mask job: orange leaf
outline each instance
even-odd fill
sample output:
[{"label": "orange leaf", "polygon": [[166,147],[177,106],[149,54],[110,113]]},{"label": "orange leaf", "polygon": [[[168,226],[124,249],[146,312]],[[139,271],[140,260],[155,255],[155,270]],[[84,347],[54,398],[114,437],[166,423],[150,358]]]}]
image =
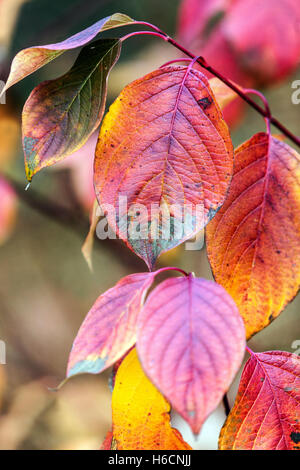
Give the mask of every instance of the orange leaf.
[{"label": "orange leaf", "polygon": [[137,354],[134,348],[126,357],[120,366],[116,375],[115,381],[115,385],[112,397],[113,437],[118,450],[184,450],[191,449],[189,445],[185,443],[180,434],[177,430],[171,427],[170,420],[170,405],[144,374],[138,359]]},{"label": "orange leaf", "polygon": [[221,450],[300,450],[300,356],[286,352],[276,351],[271,351],[262,353],[252,354],[243,371],[236,401],[220,434],[219,445]]},{"label": "orange leaf", "polygon": [[300,167],[300,155],[285,143],[260,132],[236,149],[234,175],[229,193],[224,205],[207,227],[207,246],[209,258],[216,281],[229,292],[237,304],[245,322],[247,337],[251,336],[262,329],[278,316],[286,305],[296,294],[300,285]]},{"label": "orange leaf", "polygon": [[216,77],[209,79],[209,84],[213,92],[215,97],[218,104],[222,110],[230,103],[235,99],[236,99],[238,95],[230,88],[219,79]]},{"label": "orange leaf", "polygon": [[[95,165],[95,189],[100,206],[113,207],[114,211],[108,211],[108,221],[130,248],[152,268],[158,256],[193,236],[211,219],[224,201],[232,172],[232,146],[228,129],[205,76],[201,73],[188,67],[176,66],[166,66],[149,74],[125,87],[119,97],[111,107],[103,122],[96,150]],[[166,215],[171,227],[177,226],[184,227],[182,236],[171,230],[169,236],[165,236],[165,226],[158,214],[153,216],[152,207],[159,207]],[[121,199],[126,195],[128,211],[122,212]],[[139,237],[136,231],[132,236],[132,231],[137,223],[141,228]],[[184,218],[186,223],[182,224],[182,214],[177,215],[184,207],[185,211]]]}]

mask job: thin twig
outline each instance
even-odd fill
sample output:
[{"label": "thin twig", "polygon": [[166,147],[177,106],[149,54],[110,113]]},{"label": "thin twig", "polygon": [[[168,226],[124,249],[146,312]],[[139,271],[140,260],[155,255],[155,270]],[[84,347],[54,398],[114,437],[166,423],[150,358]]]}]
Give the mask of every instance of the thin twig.
[{"label": "thin twig", "polygon": [[[255,110],[264,118],[269,118],[269,122],[283,133],[283,134],[300,147],[300,138],[296,136],[290,131],[279,121],[271,115],[269,115],[269,108],[263,108],[259,105],[251,98],[247,95],[247,90],[225,77],[218,71],[208,64],[203,57],[198,57],[196,61],[199,65],[216,77],[218,78],[236,93],[242,99]],[[154,25],[142,22],[142,24],[147,25],[156,31],[140,31],[131,33],[121,38],[122,42],[127,39],[134,36],[146,34],[159,37],[169,43],[192,59],[196,59],[196,56],[164,32]],[[264,96],[261,93],[255,90],[260,97]],[[254,94],[254,89],[250,91]]]}]

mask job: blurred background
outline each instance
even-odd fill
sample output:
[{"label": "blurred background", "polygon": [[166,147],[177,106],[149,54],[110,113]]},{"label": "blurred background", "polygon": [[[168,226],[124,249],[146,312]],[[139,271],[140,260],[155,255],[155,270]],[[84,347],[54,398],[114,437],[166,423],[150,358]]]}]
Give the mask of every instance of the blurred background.
[{"label": "blurred background", "polygon": [[[95,241],[93,256],[94,273],[90,272],[81,252],[81,247],[88,231],[90,214],[94,198],[92,183],[92,163],[96,135],[78,152],[57,165],[38,174],[27,192],[23,191],[26,185],[20,131],[22,107],[32,89],[42,81],[60,76],[68,70],[78,54],[76,50],[65,54],[9,90],[4,104],[0,104],[0,339],[6,343],[6,365],[0,365],[0,449],[98,449],[111,425],[110,392],[108,385],[109,371],[99,376],[83,376],[72,379],[57,393],[49,391],[48,387],[56,387],[64,377],[69,351],[80,324],[97,297],[126,274],[146,270],[145,265],[120,242],[115,240]],[[83,29],[101,18],[120,11],[136,19],[151,22],[178,39],[193,52],[200,55],[230,78],[247,87],[257,87],[265,93],[270,102],[272,113],[296,135],[300,134],[300,105],[292,104],[293,82],[299,78],[299,39],[291,57],[285,57],[292,47],[292,24],[281,27],[276,16],[262,26],[261,22],[269,2],[258,2],[262,9],[254,8],[246,15],[248,25],[267,36],[267,42],[254,34],[252,48],[236,41],[236,15],[241,14],[241,23],[246,20],[243,9],[227,16],[229,4],[247,3],[251,0],[125,0],[8,0],[0,0],[0,79],[6,81],[13,56],[21,49],[29,46],[57,42]],[[178,56],[175,49],[154,37],[139,37],[125,42],[120,60],[111,74],[109,82],[108,107],[126,84]],[[295,342],[300,339],[299,296],[286,308],[285,312],[266,329],[255,336],[249,343],[255,351],[278,349],[295,352]],[[235,147],[264,127],[263,119],[237,99],[225,109],[225,117],[230,126]],[[161,257],[160,265],[176,265],[206,278],[212,278],[205,251],[185,251],[184,245]],[[225,418],[222,406],[210,417],[196,442],[178,416],[173,416],[173,424],[179,427],[190,444],[196,448],[216,449],[219,430]],[[289,21],[300,21],[298,0],[290,1]],[[133,29],[128,27],[108,32],[110,37],[123,35]],[[238,380],[229,393],[230,404],[234,401]],[[270,3],[279,7],[282,0],[274,0]],[[280,45],[287,45],[282,59]]]}]

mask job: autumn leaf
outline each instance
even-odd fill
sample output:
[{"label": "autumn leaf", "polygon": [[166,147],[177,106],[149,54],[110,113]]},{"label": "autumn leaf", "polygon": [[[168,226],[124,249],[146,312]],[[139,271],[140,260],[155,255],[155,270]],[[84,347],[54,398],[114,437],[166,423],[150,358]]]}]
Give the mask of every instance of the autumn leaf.
[{"label": "autumn leaf", "polygon": [[138,318],[137,350],[144,370],[151,380],[170,402],[177,411],[189,424],[194,432],[198,433],[204,421],[217,406],[233,379],[243,359],[245,348],[245,334],[243,322],[233,301],[223,288],[214,282],[189,276],[188,277],[168,279],[160,284],[150,294]]},{"label": "autumn leaf", "polygon": [[171,427],[170,418],[170,406],[167,401],[152,384],[143,371],[139,362],[135,348],[125,358],[117,371],[112,398],[112,407],[113,433],[107,436],[105,444],[107,449],[110,440],[116,450],[187,450],[192,448],[183,440],[179,431]]},{"label": "autumn leaf", "polygon": [[252,73],[252,75],[265,83],[272,83],[276,80],[284,78],[294,70],[300,64],[300,5],[299,0],[277,0],[274,8],[274,0],[236,0],[228,11],[223,27],[224,34],[237,58],[245,70]]},{"label": "autumn leaf", "polygon": [[248,338],[268,325],[296,295],[300,284],[300,221],[299,217],[300,205],[300,158],[297,152],[285,143],[260,132],[236,149],[234,175],[226,202],[216,216],[207,227],[207,247],[209,259],[216,281],[228,291],[237,304],[245,323]]},{"label": "autumn leaf", "polygon": [[209,84],[214,94],[216,100],[218,104],[222,110],[230,103],[237,98],[238,94],[230,88],[219,79],[216,77],[209,79]]},{"label": "autumn leaf", "polygon": [[34,72],[62,54],[68,50],[79,47],[84,45],[96,37],[101,31],[105,31],[114,28],[132,23],[134,21],[126,15],[117,13],[98,21],[93,25],[61,42],[43,46],[34,46],[20,51],[13,60],[9,76],[5,86],[2,91],[0,97],[10,87]]},{"label": "autumn leaf", "polygon": [[[165,66],[126,86],[105,117],[100,132],[95,159],[95,173],[94,177],[96,194],[101,207],[109,207],[107,219],[111,226],[117,233],[137,255],[144,259],[151,270],[158,256],[183,242],[197,233],[214,215],[224,201],[231,177],[233,161],[231,140],[228,129],[205,76],[199,72],[188,67],[176,66]],[[126,197],[126,206],[122,203]]]},{"label": "autumn leaf", "polygon": [[[232,0],[204,0],[200,2],[197,0],[183,0],[180,8],[178,12],[178,31],[179,41],[190,50],[198,51],[198,54],[204,57],[207,62],[226,77],[242,86],[250,88],[254,86],[254,79],[247,73],[243,70],[231,48],[224,34],[223,27],[226,20],[227,13],[232,3]],[[245,107],[245,103],[237,95],[235,99],[226,105],[223,111],[224,118],[230,127],[234,126],[239,122],[243,115]],[[195,64],[208,78],[213,78],[212,74]]]},{"label": "autumn leaf", "polygon": [[136,342],[136,324],[137,316],[142,305],[145,296],[154,278],[154,273],[141,273],[127,276],[122,279],[112,288],[107,291],[99,297],[88,314],[81,327],[74,342],[70,355],[67,372],[67,377],[82,373],[89,373],[96,374],[107,368],[124,355]]},{"label": "autumn leaf", "polygon": [[300,359],[298,355],[280,351],[270,351],[262,353],[253,353],[244,368],[240,383],[237,397],[234,405],[220,434],[219,444],[220,450],[300,450]]},{"label": "autumn leaf", "polygon": [[99,125],[104,112],[107,90],[107,80],[109,72],[119,58],[121,45],[119,39],[101,39],[82,49],[75,63],[69,72],[57,79],[44,82],[37,86],[30,95],[24,107],[22,118],[23,144],[27,179],[31,181],[33,175],[43,168],[53,164],[80,148]]},{"label": "autumn leaf", "polygon": [[178,13],[178,33],[180,40],[187,44],[192,42],[196,38],[200,36],[207,37],[223,17],[232,0],[202,0],[201,2],[198,0],[182,0]]}]

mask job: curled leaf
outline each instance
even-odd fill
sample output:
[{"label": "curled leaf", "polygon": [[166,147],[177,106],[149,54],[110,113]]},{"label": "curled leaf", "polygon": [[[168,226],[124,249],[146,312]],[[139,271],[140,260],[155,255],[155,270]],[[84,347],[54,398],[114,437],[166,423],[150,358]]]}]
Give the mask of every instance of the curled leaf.
[{"label": "curled leaf", "polygon": [[270,351],[268,352],[252,354],[243,371],[236,400],[234,405],[220,434],[219,444],[220,450],[300,450],[300,359],[298,355],[280,351]]},{"label": "curled leaf", "polygon": [[138,318],[137,350],[144,370],[151,380],[189,424],[194,432],[198,433],[204,421],[216,407],[232,381],[242,361],[245,348],[245,334],[243,322],[233,301],[223,288],[214,282],[190,276],[189,277],[169,279],[163,282],[151,292]]},{"label": "curled leaf", "polygon": [[106,441],[106,448],[108,445],[109,437],[116,450],[187,450],[192,448],[183,440],[181,434],[175,429],[171,427],[170,418],[170,405],[145,375],[139,362],[135,349],[133,349],[125,358],[120,366],[116,375],[112,399],[113,436],[110,435]]},{"label": "curled leaf", "polygon": [[265,327],[280,314],[284,307],[295,297],[300,285],[300,157],[298,153],[287,144],[263,133],[258,133],[236,150],[234,175],[228,196],[222,208],[208,226],[206,232],[208,256],[216,281],[228,291],[237,304],[246,326],[247,337],[251,336]]},{"label": "curled leaf", "polygon": [[96,150],[94,179],[96,193],[100,206],[108,210],[108,223],[137,255],[144,259],[151,270],[158,256],[195,235],[214,215],[224,201],[232,173],[233,160],[231,139],[227,127],[207,80],[203,74],[188,67],[176,66],[166,66],[149,74],[125,87],[119,97],[110,108],[103,122]]},{"label": "curled leaf", "polygon": [[2,91],[0,96],[10,87],[42,67],[68,50],[79,47],[84,45],[96,37],[100,32],[132,23],[134,21],[126,15],[117,13],[98,21],[93,25],[61,42],[43,46],[34,46],[20,51],[13,60],[9,76],[5,86]]},{"label": "curled leaf", "polygon": [[80,148],[99,125],[104,112],[107,90],[107,80],[109,72],[119,58],[121,43],[116,39],[101,39],[83,48],[71,70],[61,77],[54,80],[43,82],[34,89],[25,104],[22,117],[23,146],[25,157],[25,166],[27,178],[30,182],[33,175],[43,168],[53,164]]}]

